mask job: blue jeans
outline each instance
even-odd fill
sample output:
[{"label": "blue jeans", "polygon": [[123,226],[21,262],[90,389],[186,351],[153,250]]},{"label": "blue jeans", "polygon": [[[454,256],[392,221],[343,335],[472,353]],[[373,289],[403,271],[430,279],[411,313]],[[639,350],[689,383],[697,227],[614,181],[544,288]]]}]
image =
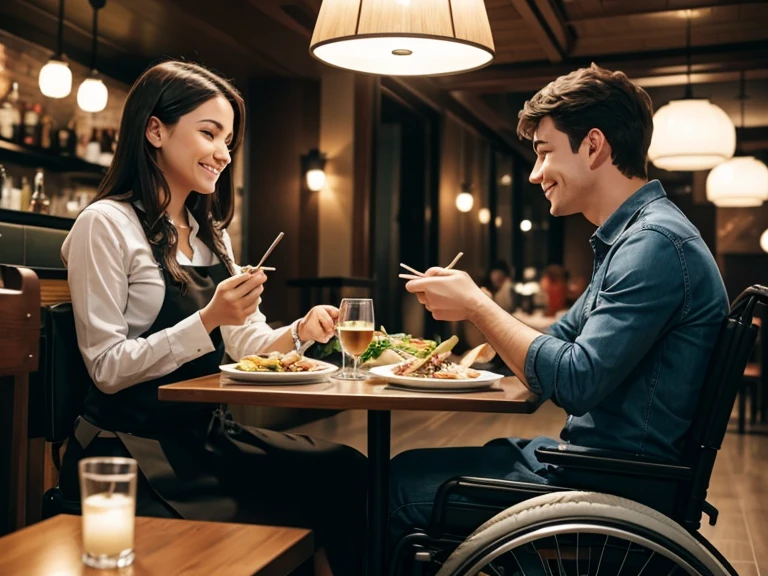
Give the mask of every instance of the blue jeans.
[{"label": "blue jeans", "polygon": [[534,452],[537,447],[558,445],[558,441],[543,436],[531,440],[514,438],[496,439],[481,447],[460,447],[412,450],[400,454],[391,461],[389,518],[390,548],[394,549],[400,539],[416,528],[427,528],[435,497],[440,485],[455,476],[474,476],[546,484],[555,479],[548,466],[537,461]]}]

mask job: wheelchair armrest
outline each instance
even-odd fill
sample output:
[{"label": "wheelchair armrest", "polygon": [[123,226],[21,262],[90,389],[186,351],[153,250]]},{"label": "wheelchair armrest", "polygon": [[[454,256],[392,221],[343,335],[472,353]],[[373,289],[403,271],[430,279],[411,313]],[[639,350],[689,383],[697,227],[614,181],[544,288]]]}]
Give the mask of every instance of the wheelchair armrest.
[{"label": "wheelchair armrest", "polygon": [[438,490],[431,515],[429,532],[431,537],[439,537],[445,520],[446,510],[451,496],[462,496],[475,501],[478,506],[494,505],[500,508],[506,508],[525,500],[544,494],[559,491],[568,491],[573,489],[545,484],[539,484],[499,479],[462,476],[454,478],[443,483]]},{"label": "wheelchair armrest", "polygon": [[656,478],[685,480],[693,478],[693,470],[690,466],[662,461],[642,456],[622,452],[567,445],[537,448],[535,452],[537,458],[540,462],[567,468],[635,476],[651,476]]}]

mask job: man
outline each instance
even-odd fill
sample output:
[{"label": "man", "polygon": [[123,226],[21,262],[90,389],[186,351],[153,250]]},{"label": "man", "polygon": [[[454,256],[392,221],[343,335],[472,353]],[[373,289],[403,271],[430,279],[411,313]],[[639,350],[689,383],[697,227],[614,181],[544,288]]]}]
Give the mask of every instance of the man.
[{"label": "man", "polygon": [[510,274],[510,269],[506,262],[502,261],[497,261],[490,270],[489,276],[489,280],[493,291],[491,295],[494,301],[504,310],[511,313],[514,309],[514,286]]},{"label": "man", "polygon": [[[527,102],[519,115],[518,135],[532,141],[537,160],[528,179],[540,185],[555,217],[580,213],[598,228],[590,240],[595,259],[592,281],[565,316],[543,334],[514,319],[483,294],[465,272],[431,268],[427,278],[411,281],[406,285],[438,320],[473,322],[523,383],[544,400],[552,399],[569,414],[560,438],[575,445],[615,450],[669,460],[678,458],[694,412],[709,357],[729,305],[717,266],[697,230],[666,196],[660,182],[647,180],[646,156],[652,133],[652,104],[648,94],[620,72],[612,72],[593,65],[554,80]],[[483,446],[408,451],[394,459],[390,526],[395,542],[412,526],[426,526],[436,490],[441,483],[456,475],[484,476],[545,483],[552,480],[551,472],[536,460],[534,452],[537,446],[557,444],[555,440],[539,438],[532,440],[500,439]]]}]

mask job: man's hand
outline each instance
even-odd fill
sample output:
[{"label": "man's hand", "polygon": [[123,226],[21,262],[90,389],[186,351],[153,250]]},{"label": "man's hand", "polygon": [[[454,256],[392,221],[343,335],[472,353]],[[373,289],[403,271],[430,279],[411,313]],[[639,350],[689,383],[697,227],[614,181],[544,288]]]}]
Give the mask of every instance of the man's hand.
[{"label": "man's hand", "polygon": [[441,268],[429,268],[424,278],[409,281],[405,286],[408,291],[417,295],[418,300],[430,311],[436,320],[449,321],[472,320],[473,314],[479,301],[487,298],[466,272]]},{"label": "man's hand", "polygon": [[338,309],[333,306],[322,305],[313,307],[303,319],[298,323],[298,336],[303,343],[312,340],[323,343],[328,342],[334,335],[335,326],[339,313]]}]

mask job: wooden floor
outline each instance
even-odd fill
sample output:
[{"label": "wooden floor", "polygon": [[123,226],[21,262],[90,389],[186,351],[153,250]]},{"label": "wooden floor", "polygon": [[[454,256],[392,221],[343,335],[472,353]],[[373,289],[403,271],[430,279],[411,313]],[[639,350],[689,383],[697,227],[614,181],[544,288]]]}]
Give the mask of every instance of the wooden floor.
[{"label": "wooden floor", "polygon": [[[716,527],[704,526],[701,531],[732,563],[741,576],[768,576],[768,448],[768,428],[763,428],[764,434],[740,436],[729,432],[715,466],[708,500],[721,511]],[[565,418],[564,412],[549,402],[532,415],[509,415],[458,413],[394,412],[392,416],[392,456],[408,449],[427,447],[480,445],[491,439],[506,436],[529,437],[545,435],[557,438]],[[366,453],[366,416],[364,411],[348,411],[292,429],[318,437],[349,444]]]}]

